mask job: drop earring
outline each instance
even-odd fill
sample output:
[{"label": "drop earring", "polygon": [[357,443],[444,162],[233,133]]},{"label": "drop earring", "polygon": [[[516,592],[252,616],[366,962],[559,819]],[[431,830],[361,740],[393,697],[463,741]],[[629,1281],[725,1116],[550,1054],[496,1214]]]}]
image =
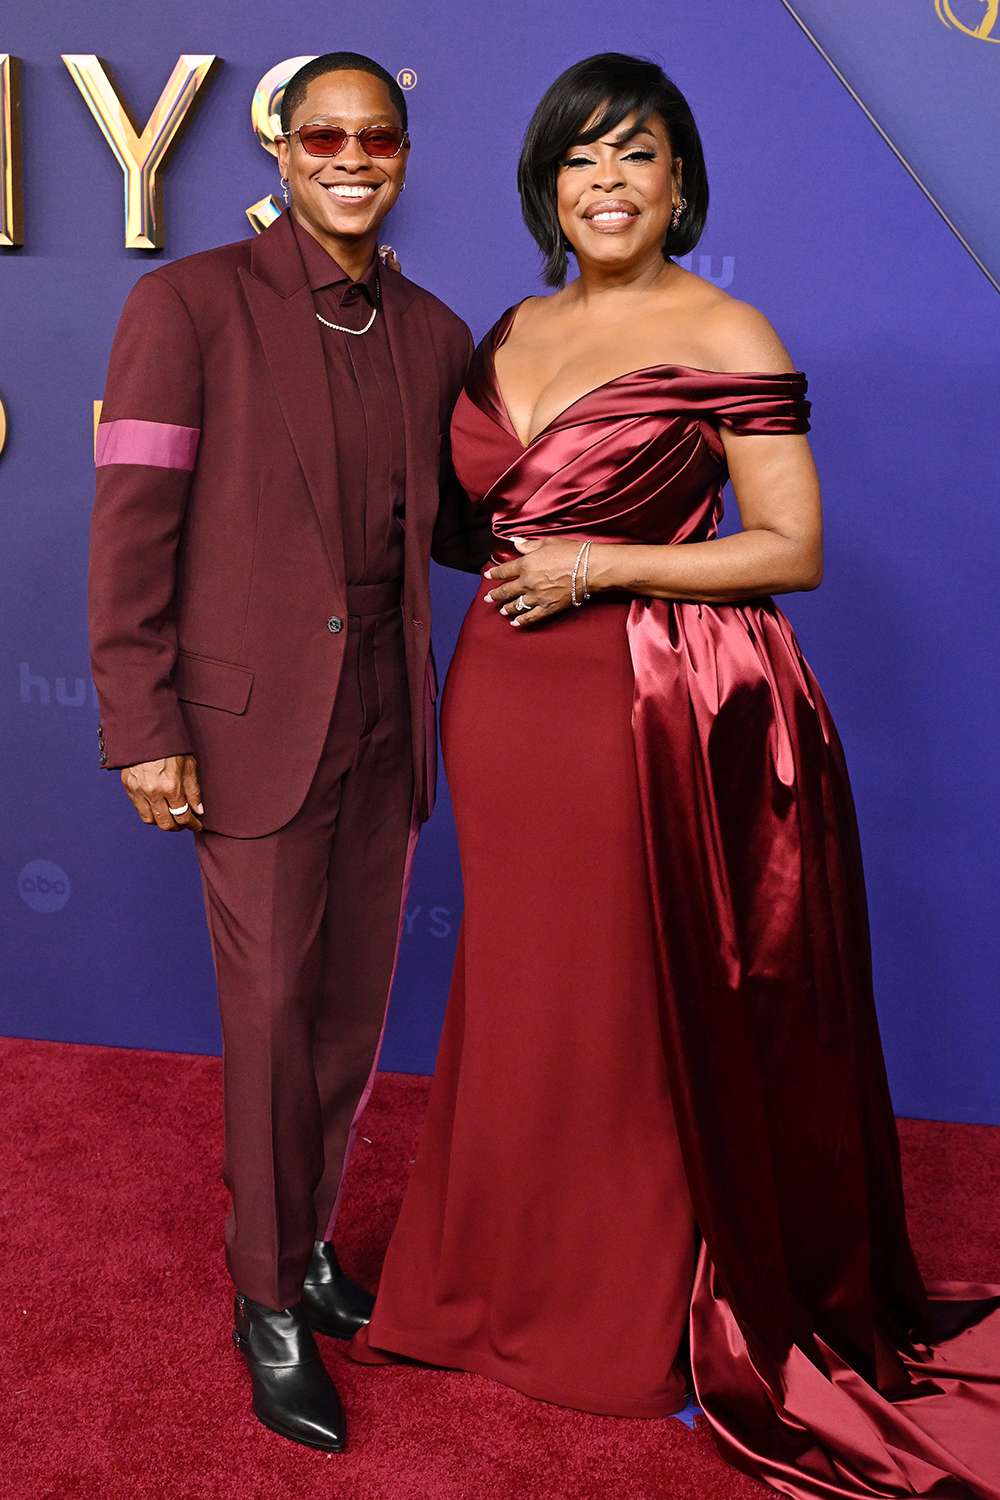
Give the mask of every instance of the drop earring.
[{"label": "drop earring", "polygon": [[670,228],[675,231],[678,227],[682,216],[687,207],[687,200],[682,196],[678,203],[674,204],[671,215]]},{"label": "drop earring", "polygon": [[289,203],[288,182],[286,178],[281,178],[281,185],[285,206],[287,207]]}]

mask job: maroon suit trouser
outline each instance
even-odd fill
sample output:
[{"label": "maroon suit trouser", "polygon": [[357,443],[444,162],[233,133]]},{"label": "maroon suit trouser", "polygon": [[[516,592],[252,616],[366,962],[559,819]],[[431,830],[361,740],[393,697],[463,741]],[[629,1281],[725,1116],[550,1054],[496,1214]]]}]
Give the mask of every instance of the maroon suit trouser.
[{"label": "maroon suit trouser", "polygon": [[226,1229],[227,1264],[240,1292],[276,1309],[297,1303],[314,1240],[330,1237],[356,1118],[366,1098],[377,1059],[399,936],[412,831],[413,781],[403,624],[398,585],[363,585],[349,589],[345,660],[322,755],[304,805],[287,825],[261,838],[239,839],[204,831],[197,841],[217,981],[223,1036],[225,1141],[224,1177],[232,1198]]}]

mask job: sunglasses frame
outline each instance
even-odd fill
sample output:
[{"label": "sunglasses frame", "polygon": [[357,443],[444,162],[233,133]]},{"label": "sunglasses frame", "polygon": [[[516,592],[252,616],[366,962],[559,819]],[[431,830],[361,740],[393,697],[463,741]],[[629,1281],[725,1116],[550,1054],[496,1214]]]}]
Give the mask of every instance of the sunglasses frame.
[{"label": "sunglasses frame", "polygon": [[399,127],[380,125],[364,126],[361,131],[354,132],[344,131],[344,141],[337,151],[330,153],[318,153],[309,151],[301,139],[301,130],[315,127],[336,130],[343,130],[342,126],[330,125],[320,121],[313,121],[284,134],[284,138],[290,145],[292,136],[299,136],[300,147],[310,156],[332,159],[342,153],[350,139],[356,139],[369,160],[394,160],[410,142],[409,130],[403,130],[399,145],[395,151],[386,156],[376,156],[367,151],[362,138],[367,131],[378,130],[394,130]]}]

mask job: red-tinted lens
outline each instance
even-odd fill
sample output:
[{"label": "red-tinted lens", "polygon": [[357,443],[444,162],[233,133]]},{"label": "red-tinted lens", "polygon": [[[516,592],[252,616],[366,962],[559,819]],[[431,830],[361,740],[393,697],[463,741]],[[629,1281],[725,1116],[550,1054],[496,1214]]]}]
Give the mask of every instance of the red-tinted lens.
[{"label": "red-tinted lens", "polygon": [[298,133],[303,149],[310,155],[324,157],[334,156],[342,150],[347,140],[347,133],[343,128],[316,124],[301,127]]},{"label": "red-tinted lens", "polygon": [[373,158],[387,158],[399,154],[404,138],[404,131],[394,127],[372,126],[364,128],[359,134],[359,142],[366,154]]}]

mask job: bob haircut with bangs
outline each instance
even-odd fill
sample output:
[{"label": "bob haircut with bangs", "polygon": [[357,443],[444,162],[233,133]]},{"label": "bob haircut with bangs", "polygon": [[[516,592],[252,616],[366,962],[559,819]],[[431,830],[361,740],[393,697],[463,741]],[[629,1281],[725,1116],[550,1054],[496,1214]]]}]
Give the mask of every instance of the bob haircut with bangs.
[{"label": "bob haircut with bangs", "polygon": [[[542,97],[526,130],[517,175],[523,218],[544,257],[544,281],[551,286],[562,286],[567,277],[569,244],[558,220],[556,184],[560,163],[571,146],[593,143],[634,113],[641,124],[658,115],[667,129],[673,156],[682,158],[682,193],[688,203],[677,229],[669,228],[663,246],[664,257],[687,254],[699,242],[707,216],[709,192],[701,140],[687,99],[654,61],[619,53],[604,53],[580,61],[559,76]],[[601,113],[589,130],[586,123]]]}]

